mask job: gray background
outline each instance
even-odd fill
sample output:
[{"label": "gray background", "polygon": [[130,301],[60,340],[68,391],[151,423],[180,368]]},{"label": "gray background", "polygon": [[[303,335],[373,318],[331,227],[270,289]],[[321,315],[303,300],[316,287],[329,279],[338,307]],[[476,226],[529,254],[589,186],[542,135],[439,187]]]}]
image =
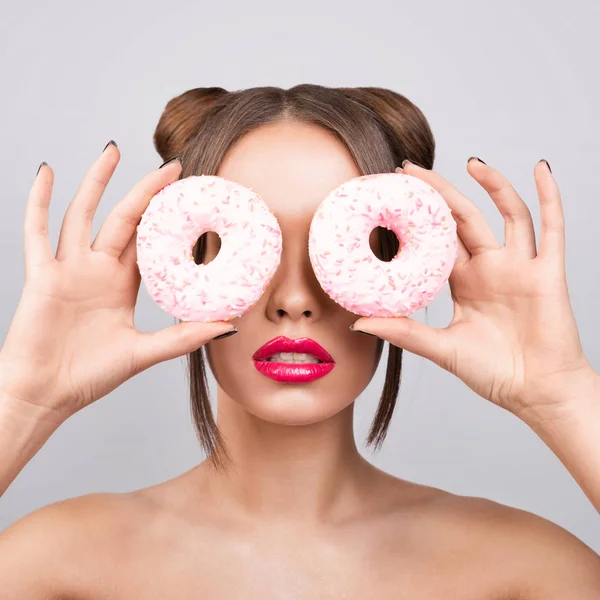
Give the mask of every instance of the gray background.
[{"label": "gray background", "polygon": [[[566,212],[568,281],[584,347],[593,366],[600,368],[598,309],[599,276],[598,249],[600,135],[598,70],[600,6],[597,2],[501,1],[371,2],[227,2],[224,10],[215,2],[104,1],[100,2],[2,3],[0,14],[0,113],[2,122],[0,232],[0,340],[5,336],[24,283],[22,228],[26,196],[42,159],[52,166],[56,175],[49,228],[55,248],[62,217],[85,171],[111,137],[119,144],[123,157],[99,208],[93,234],[118,200],[142,176],[161,162],[152,145],[152,133],[167,100],[192,87],[220,85],[230,90],[269,84],[286,87],[305,82],[335,86],[372,85],[393,88],[415,102],[426,114],[438,143],[435,168],[480,206],[500,238],[504,225],[491,200],[465,170],[466,159],[474,153],[509,177],[539,220],[532,168],[538,159],[547,157],[561,188]],[[481,496],[537,513],[559,524],[600,552],[600,518],[562,464],[523,422],[475,395],[459,380],[425,360],[406,353],[400,400],[384,447],[378,455],[363,451],[376,465],[399,476],[462,494]],[[128,491],[173,477],[202,460],[189,415],[183,359],[154,366],[64,423],[20,474],[0,500],[0,529],[41,506],[66,498],[97,491]],[[379,372],[356,404],[356,433],[361,449],[383,384],[385,354]],[[142,290],[135,321],[142,330],[154,330],[174,323]],[[429,323],[442,327],[451,317],[448,289],[429,308]]]}]

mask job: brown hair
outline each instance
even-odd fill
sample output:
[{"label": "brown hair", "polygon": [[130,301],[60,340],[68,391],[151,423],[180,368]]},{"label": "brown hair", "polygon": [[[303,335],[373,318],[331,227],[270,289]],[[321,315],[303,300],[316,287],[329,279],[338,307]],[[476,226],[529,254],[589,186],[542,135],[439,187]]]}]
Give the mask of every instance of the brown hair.
[{"label": "brown hair", "polygon": [[[373,87],[351,88],[331,88],[317,85],[303,84],[287,89],[269,86],[231,92],[219,87],[191,89],[170,100],[163,111],[154,134],[154,144],[163,161],[180,155],[183,165],[180,179],[196,174],[215,175],[225,154],[235,141],[257,126],[280,120],[291,119],[320,125],[332,133],[346,145],[361,174],[392,172],[406,157],[428,169],[433,167],[435,148],[434,138],[424,114],[405,97],[390,90]],[[208,392],[204,357],[201,348],[187,355],[192,415],[199,440],[204,450],[215,466],[221,466],[227,455],[225,445],[212,413]],[[385,382],[377,411],[367,439],[367,445],[373,445],[378,450],[383,442],[395,407],[399,389],[402,361],[402,349],[390,344]],[[381,227],[381,253],[384,260],[391,260],[398,251],[398,240],[391,231]],[[195,261],[200,264],[204,255],[204,233],[194,248]],[[377,350],[382,350],[382,339]]]}]

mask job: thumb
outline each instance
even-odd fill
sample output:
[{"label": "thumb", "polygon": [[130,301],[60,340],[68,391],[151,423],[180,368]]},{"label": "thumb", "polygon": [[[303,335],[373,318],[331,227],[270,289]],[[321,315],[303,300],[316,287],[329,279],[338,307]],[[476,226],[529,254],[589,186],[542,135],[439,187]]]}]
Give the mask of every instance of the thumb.
[{"label": "thumb", "polygon": [[194,351],[221,334],[237,330],[232,323],[223,321],[207,322],[193,322],[189,321],[176,324],[155,332],[139,334],[135,355],[135,361],[138,369],[144,370],[158,363],[175,358]]},{"label": "thumb", "polygon": [[387,341],[396,346],[433,361],[438,365],[445,364],[449,351],[444,329],[437,329],[413,319],[406,317],[370,317],[358,319],[351,328],[355,331],[361,331],[373,334]]}]

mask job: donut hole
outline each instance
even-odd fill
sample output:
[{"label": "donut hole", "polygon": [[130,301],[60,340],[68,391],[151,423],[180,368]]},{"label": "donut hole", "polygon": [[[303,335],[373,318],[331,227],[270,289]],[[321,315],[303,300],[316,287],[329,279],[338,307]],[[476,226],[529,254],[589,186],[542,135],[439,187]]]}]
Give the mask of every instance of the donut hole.
[{"label": "donut hole", "polygon": [[207,231],[200,236],[197,241],[192,250],[195,264],[208,264],[216,258],[221,248],[221,237],[215,231]]},{"label": "donut hole", "polygon": [[377,226],[371,232],[369,238],[369,243],[372,251],[377,258],[384,262],[390,262],[398,255],[400,247],[400,242],[395,232],[383,226]]}]

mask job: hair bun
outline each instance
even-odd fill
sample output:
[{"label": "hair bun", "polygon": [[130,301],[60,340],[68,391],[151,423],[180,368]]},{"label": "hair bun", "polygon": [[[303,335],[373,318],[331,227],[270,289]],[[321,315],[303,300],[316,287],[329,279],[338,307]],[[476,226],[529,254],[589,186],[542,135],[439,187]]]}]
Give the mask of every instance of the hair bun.
[{"label": "hair bun", "polygon": [[[428,169],[432,169],[435,156],[435,140],[427,119],[421,110],[405,96],[388,89],[376,87],[356,87],[352,88],[335,88],[346,96],[368,107],[380,117],[393,131],[394,137],[402,142],[402,148],[395,147],[397,155],[395,159],[398,167],[405,158],[412,159]],[[390,145],[394,148],[394,144]]]},{"label": "hair bun", "polygon": [[206,119],[222,98],[230,93],[221,87],[204,87],[191,89],[171,99],[166,105],[162,113],[156,128],[153,139],[156,150],[165,161],[176,156],[181,156],[198,130],[202,121]]}]

